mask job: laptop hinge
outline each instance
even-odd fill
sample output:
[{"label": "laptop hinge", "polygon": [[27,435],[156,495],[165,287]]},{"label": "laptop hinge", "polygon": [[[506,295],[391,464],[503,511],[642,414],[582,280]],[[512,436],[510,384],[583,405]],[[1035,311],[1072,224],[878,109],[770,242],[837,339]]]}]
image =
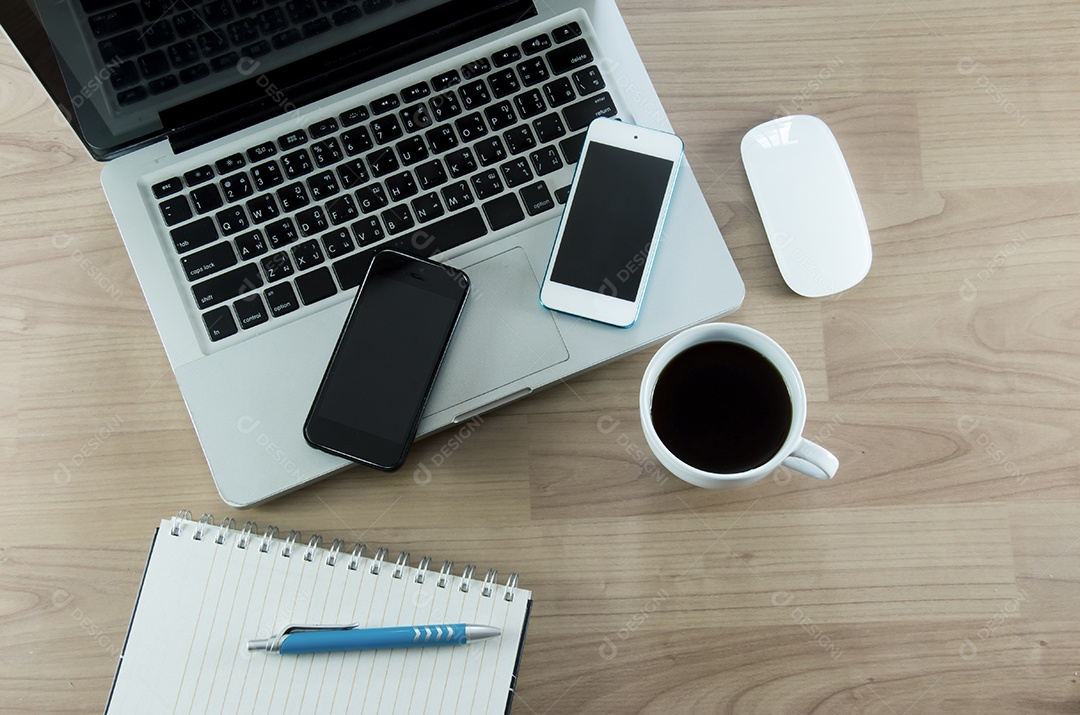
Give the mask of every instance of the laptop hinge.
[{"label": "laptop hinge", "polygon": [[439,18],[438,14],[450,12],[442,7],[427,11],[434,16],[424,21],[437,29],[422,35],[408,35],[393,26],[315,54],[286,66],[262,73],[257,72],[257,63],[249,60],[249,79],[161,113],[173,152],[179,154],[271,118],[294,112],[306,105],[484,36],[536,15],[532,0],[504,0],[474,15]]}]

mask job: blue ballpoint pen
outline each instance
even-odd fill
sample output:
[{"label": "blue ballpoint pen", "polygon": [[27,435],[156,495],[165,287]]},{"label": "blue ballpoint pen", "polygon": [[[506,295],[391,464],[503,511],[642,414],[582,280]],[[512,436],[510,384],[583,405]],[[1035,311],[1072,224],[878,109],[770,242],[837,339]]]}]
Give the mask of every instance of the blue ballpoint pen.
[{"label": "blue ballpoint pen", "polygon": [[248,650],[275,652],[285,654],[323,653],[364,650],[432,646],[460,645],[501,635],[500,629],[491,626],[459,623],[449,624],[371,628],[361,628],[359,624],[337,625],[290,625],[273,638],[248,640]]}]

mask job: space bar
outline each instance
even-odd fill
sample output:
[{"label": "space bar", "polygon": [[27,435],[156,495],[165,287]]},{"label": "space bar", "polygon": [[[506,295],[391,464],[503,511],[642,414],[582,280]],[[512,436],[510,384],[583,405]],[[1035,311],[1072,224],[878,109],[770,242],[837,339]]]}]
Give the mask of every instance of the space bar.
[{"label": "space bar", "polygon": [[[379,245],[376,250],[392,249],[420,257],[428,257],[461,245],[486,234],[487,230],[478,208],[472,208],[441,220],[423,226]],[[358,285],[363,281],[374,254],[375,250],[367,250],[339,260],[333,266],[343,290],[349,289]]]}]

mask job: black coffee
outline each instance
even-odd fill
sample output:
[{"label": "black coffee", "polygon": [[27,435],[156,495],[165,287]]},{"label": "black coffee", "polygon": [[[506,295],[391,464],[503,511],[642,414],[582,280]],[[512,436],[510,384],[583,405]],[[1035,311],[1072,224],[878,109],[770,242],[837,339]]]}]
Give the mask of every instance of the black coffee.
[{"label": "black coffee", "polygon": [[785,382],[777,368],[757,351],[740,344],[728,342],[708,342],[692,346],[672,359],[660,373],[653,394],[651,413],[656,432],[668,449],[682,461],[699,469],[716,473],[735,473],[753,469],[769,461],[781,448],[791,427],[792,403]]}]

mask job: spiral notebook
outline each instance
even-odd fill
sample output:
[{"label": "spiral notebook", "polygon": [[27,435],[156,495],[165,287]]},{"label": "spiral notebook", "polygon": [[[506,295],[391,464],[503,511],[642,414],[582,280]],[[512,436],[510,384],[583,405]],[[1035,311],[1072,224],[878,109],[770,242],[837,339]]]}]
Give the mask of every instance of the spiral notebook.
[{"label": "spiral notebook", "polygon": [[[511,574],[501,586],[493,569],[479,580],[470,564],[457,576],[449,560],[436,571],[426,556],[411,566],[408,551],[391,561],[385,546],[371,553],[360,542],[348,550],[340,539],[325,547],[317,534],[306,541],[295,530],[282,537],[273,526],[260,534],[252,521],[238,529],[233,518],[216,525],[208,514],[196,521],[185,511],[158,527],[105,713],[509,713],[531,606],[531,592],[517,588],[517,574]],[[369,627],[460,622],[492,625],[502,629],[500,637],[461,646],[293,655],[247,651],[247,640],[272,636],[291,624],[358,624]]]}]

